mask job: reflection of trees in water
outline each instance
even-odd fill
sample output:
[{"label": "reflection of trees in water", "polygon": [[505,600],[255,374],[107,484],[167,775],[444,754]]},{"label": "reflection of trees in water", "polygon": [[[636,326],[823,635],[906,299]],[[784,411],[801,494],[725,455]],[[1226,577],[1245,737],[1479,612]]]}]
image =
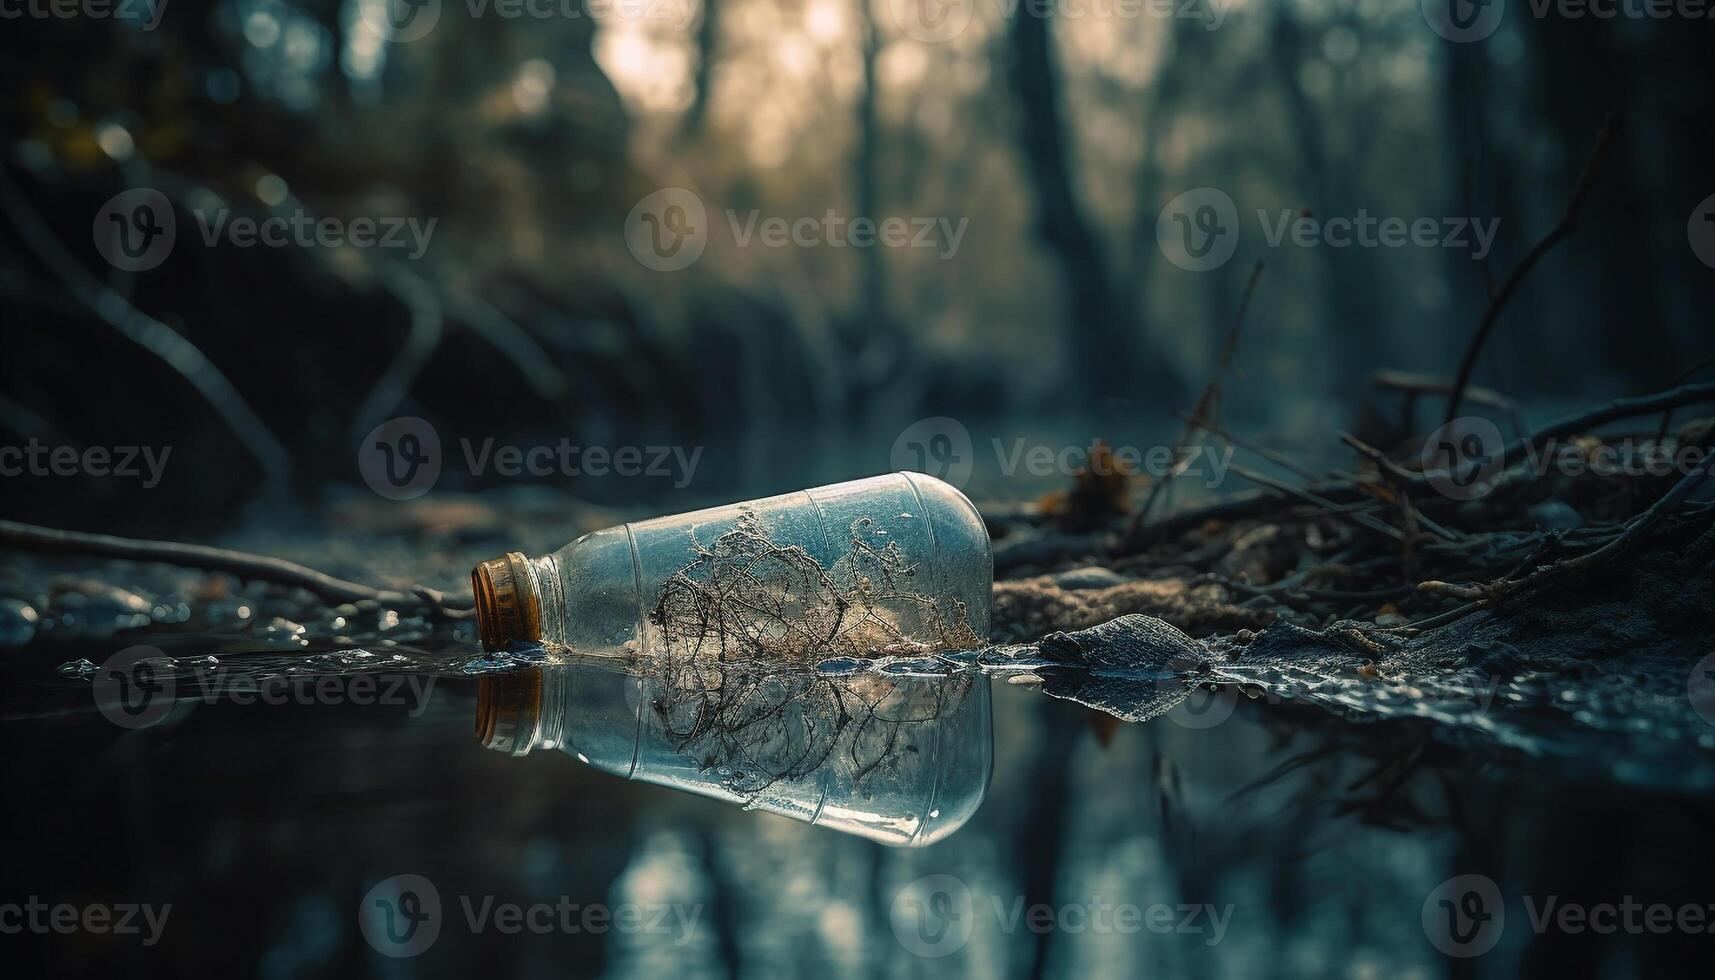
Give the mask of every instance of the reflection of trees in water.
[{"label": "reflection of trees in water", "polygon": [[841,777],[860,787],[872,776],[889,777],[924,762],[923,737],[967,699],[977,675],[968,671],[934,676],[902,676],[867,673],[834,676],[803,670],[766,669],[751,665],[719,665],[654,674],[665,679],[649,704],[672,748],[694,758],[701,768],[719,773],[729,791],[754,795],[776,783],[804,779],[828,766],[836,766]]},{"label": "reflection of trees in water", "polygon": [[919,590],[921,567],[867,517],[851,524],[849,550],[826,569],[801,546],[776,543],[754,513],[746,512],[734,527],[706,545],[690,535],[696,559],[665,582],[650,617],[669,667],[707,663],[806,661],[814,658],[968,648],[980,645],[963,602]]}]

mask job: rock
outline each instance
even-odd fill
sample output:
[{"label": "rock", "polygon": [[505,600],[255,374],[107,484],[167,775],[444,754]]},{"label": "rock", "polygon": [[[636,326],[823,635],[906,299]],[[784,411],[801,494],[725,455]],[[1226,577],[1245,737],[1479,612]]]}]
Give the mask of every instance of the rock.
[{"label": "rock", "polygon": [[1098,566],[1089,566],[1059,573],[1050,577],[1052,582],[1061,589],[1072,590],[1103,588],[1126,584],[1130,580],[1110,569]]}]

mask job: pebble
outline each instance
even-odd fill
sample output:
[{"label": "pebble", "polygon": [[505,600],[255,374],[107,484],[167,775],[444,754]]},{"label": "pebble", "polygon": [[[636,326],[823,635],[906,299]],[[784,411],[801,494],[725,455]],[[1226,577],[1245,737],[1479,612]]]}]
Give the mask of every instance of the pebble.
[{"label": "pebble", "polygon": [[1124,584],[1130,580],[1110,569],[1096,566],[1069,570],[1055,575],[1051,578],[1055,585],[1064,590],[1077,590],[1107,588]]}]

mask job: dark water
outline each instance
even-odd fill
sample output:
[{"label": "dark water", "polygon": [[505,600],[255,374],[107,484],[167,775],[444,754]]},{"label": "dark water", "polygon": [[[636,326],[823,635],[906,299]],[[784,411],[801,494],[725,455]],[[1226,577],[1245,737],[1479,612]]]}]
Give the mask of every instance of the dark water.
[{"label": "dark water", "polygon": [[[8,563],[4,591],[40,610],[36,624],[10,606],[2,676],[7,810],[0,925],[25,924],[0,938],[11,962],[54,974],[467,975],[878,975],[1214,976],[1663,975],[1715,948],[1715,856],[1706,770],[1711,737],[1687,710],[1639,715],[1684,721],[1685,730],[1561,723],[1590,704],[1553,710],[1508,686],[1462,716],[1449,692],[1379,711],[1347,686],[1238,677],[1145,724],[1123,723],[1016,683],[994,680],[994,776],[983,808],[945,842],[903,850],[598,772],[556,751],[516,759],[482,748],[472,736],[478,677],[542,655],[482,656],[467,622],[435,624],[369,603],[330,609],[301,595],[176,569],[22,559]],[[277,524],[224,543],[295,558],[369,581],[408,566],[415,581],[454,591],[472,562],[515,546],[548,551],[580,528],[538,524],[522,509],[443,521],[406,537],[308,536]],[[160,658],[152,683],[174,682],[169,708],[148,720],[98,710],[93,668],[135,645]],[[439,901],[436,934],[419,949],[366,935],[365,907],[409,915],[428,881]],[[138,912],[135,933],[53,928],[54,905],[169,908],[157,930]]]}]

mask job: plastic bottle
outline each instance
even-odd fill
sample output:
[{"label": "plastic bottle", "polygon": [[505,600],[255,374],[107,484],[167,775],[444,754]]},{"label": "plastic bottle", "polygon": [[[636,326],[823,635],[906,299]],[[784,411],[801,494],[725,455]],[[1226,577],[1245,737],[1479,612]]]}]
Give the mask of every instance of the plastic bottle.
[{"label": "plastic bottle", "polygon": [[752,660],[798,662],[833,657],[965,648],[987,640],[993,563],[986,527],[974,507],[956,488],[920,473],[896,473],[590,532],[550,555],[529,560],[519,552],[481,563],[472,571],[479,633],[485,649],[498,650],[513,642],[566,647],[578,655],[623,658],[664,657],[677,664]]},{"label": "plastic bottle", "polygon": [[719,799],[897,846],[921,846],[943,839],[964,824],[982,803],[992,772],[992,718],[988,678],[969,670],[932,675],[901,675],[867,671],[833,676],[803,668],[727,667],[670,676],[634,673],[609,661],[587,660],[484,678],[480,686],[476,734],[487,747],[521,756],[536,748],[557,749],[603,771]]},{"label": "plastic bottle", "polygon": [[540,559],[513,553],[474,568],[479,634],[491,651],[515,643],[541,643],[564,654],[569,664],[483,678],[476,729],[483,745],[516,755],[551,746],[605,771],[740,803],[895,845],[922,845],[947,836],[975,811],[986,791],[993,760],[988,680],[972,671],[920,676],[860,670],[831,673],[815,669],[834,659],[969,648],[985,642],[989,626],[992,559],[985,525],[973,506],[954,487],[922,474],[899,473],[595,531]]}]

